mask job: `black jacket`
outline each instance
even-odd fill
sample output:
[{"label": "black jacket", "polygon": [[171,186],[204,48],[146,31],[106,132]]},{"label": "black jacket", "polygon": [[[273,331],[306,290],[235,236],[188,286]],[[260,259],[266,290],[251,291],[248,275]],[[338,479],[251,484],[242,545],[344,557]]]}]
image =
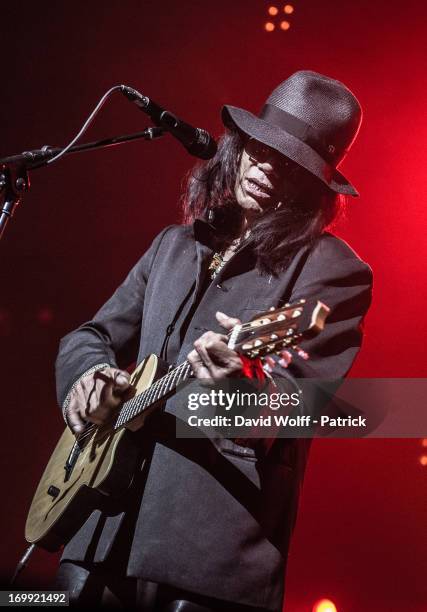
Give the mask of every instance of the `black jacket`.
[{"label": "black jacket", "polygon": [[[243,246],[199,297],[212,255],[210,226],[197,220],[193,226],[171,226],[162,231],[113,295],[92,319],[62,339],[57,362],[58,401],[61,405],[73,382],[92,365],[105,362],[123,368],[151,353],[160,354],[167,344],[168,358],[177,363],[185,359],[194,341],[206,330],[220,331],[214,313],[219,310],[244,321],[260,311],[302,298],[314,297],[323,301],[332,309],[324,331],[304,346],[311,356],[308,363],[296,356],[288,372],[276,368],[274,377],[304,376],[336,379],[346,375],[360,347],[362,337],[361,322],[370,304],[372,277],[371,269],[341,240],[330,234],[323,235],[314,247],[301,249],[284,272],[275,277],[259,274],[250,245]],[[309,445],[306,440],[277,440],[275,451],[263,457],[228,440],[217,443],[200,440],[179,440],[168,434],[168,422],[179,400],[179,394],[167,402],[164,428],[155,445],[132,540],[128,568],[128,574],[225,600],[277,610],[281,610],[285,564]],[[106,558],[124,515],[122,507],[107,514],[95,511],[64,549],[63,559],[101,561]]]}]

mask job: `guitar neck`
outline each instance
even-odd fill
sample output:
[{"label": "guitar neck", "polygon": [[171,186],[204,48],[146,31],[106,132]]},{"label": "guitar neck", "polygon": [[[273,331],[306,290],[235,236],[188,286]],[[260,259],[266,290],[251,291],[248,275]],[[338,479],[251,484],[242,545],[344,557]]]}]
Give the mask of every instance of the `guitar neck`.
[{"label": "guitar neck", "polygon": [[[324,327],[326,318],[330,310],[325,304],[316,300],[314,305],[309,307],[304,298],[293,304],[286,304],[279,308],[260,313],[246,323],[235,325],[227,335],[229,348],[250,358],[261,357],[274,352],[278,353],[284,349],[298,348],[297,342],[305,337],[315,337]],[[172,394],[178,385],[190,378],[192,371],[190,363],[186,360],[156,381],[141,393],[124,403],[114,425],[115,430],[127,424],[147,409]]]},{"label": "guitar neck", "polygon": [[[165,399],[174,392],[178,385],[190,378],[192,371],[190,363],[186,360],[174,368],[151,385],[145,391],[124,403],[114,425],[114,429],[118,429],[127,424],[142,413],[145,410],[152,406],[159,401]],[[227,334],[229,341],[229,346],[233,343],[234,337],[238,332],[242,326],[235,326],[235,330]]]},{"label": "guitar neck", "polygon": [[124,403],[116,420],[114,427],[116,430],[127,424],[142,413],[142,412],[161,400],[165,399],[174,392],[178,385],[185,381],[191,376],[192,372],[191,367],[188,361],[185,361],[157,380],[140,394],[129,400]]}]

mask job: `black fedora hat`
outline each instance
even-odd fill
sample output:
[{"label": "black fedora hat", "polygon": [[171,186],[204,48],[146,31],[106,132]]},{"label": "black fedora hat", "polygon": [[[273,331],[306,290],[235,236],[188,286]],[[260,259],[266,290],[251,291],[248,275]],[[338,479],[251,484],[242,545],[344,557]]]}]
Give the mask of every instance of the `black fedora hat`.
[{"label": "black fedora hat", "polygon": [[225,126],[231,128],[236,127],[246,134],[278,151],[304,168],[320,179],[334,192],[355,196],[359,195],[355,188],[337,169],[357,135],[362,117],[362,109],[354,94],[341,82],[312,71],[298,71],[283,82],[271,93],[258,116],[240,108],[225,105],[222,110],[222,119]]}]

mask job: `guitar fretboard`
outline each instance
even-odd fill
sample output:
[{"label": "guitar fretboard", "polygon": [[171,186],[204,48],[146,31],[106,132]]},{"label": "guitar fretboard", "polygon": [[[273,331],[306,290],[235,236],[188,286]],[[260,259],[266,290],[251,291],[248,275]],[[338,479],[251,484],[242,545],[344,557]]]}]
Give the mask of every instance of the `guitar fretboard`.
[{"label": "guitar fretboard", "polygon": [[[301,316],[305,307],[306,300],[302,299],[294,305],[287,304],[283,307],[262,313],[247,323],[235,325],[227,335],[228,341],[228,347],[251,358],[257,357],[260,353],[262,347],[262,355],[266,355],[278,349],[291,348],[296,345],[296,341],[303,337],[307,330],[315,335],[323,328],[325,319],[330,309],[317,300],[316,307],[311,312],[311,318],[308,328],[297,330],[297,319]],[[191,376],[192,372],[190,363],[186,360],[163,376],[138,395],[124,403],[113,426],[116,430],[127,424],[142,413],[142,412],[161,400],[166,399],[176,388],[180,384]]]},{"label": "guitar fretboard", "polygon": [[124,403],[116,420],[114,427],[116,430],[125,425],[160,400],[165,398],[175,390],[178,385],[188,379],[192,372],[191,367],[188,361],[185,361],[156,381],[141,393],[133,398]]}]

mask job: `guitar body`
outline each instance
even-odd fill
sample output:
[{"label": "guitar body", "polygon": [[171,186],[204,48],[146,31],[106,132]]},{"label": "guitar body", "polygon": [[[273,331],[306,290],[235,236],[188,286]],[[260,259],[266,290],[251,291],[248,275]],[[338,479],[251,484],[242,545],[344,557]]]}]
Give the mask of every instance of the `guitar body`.
[{"label": "guitar body", "polygon": [[[31,504],[25,528],[25,537],[28,542],[36,544],[50,551],[58,550],[76,530],[76,526],[82,525],[94,509],[101,508],[106,496],[119,496],[127,490],[132,481],[140,449],[131,431],[141,428],[150,412],[149,409],[126,426],[115,431],[112,424],[98,427],[78,446],[75,436],[68,427],[64,431],[46,467]],[[155,355],[149,355],[132,374],[131,381],[138,395],[148,388],[158,376],[161,368],[160,361]]]}]

